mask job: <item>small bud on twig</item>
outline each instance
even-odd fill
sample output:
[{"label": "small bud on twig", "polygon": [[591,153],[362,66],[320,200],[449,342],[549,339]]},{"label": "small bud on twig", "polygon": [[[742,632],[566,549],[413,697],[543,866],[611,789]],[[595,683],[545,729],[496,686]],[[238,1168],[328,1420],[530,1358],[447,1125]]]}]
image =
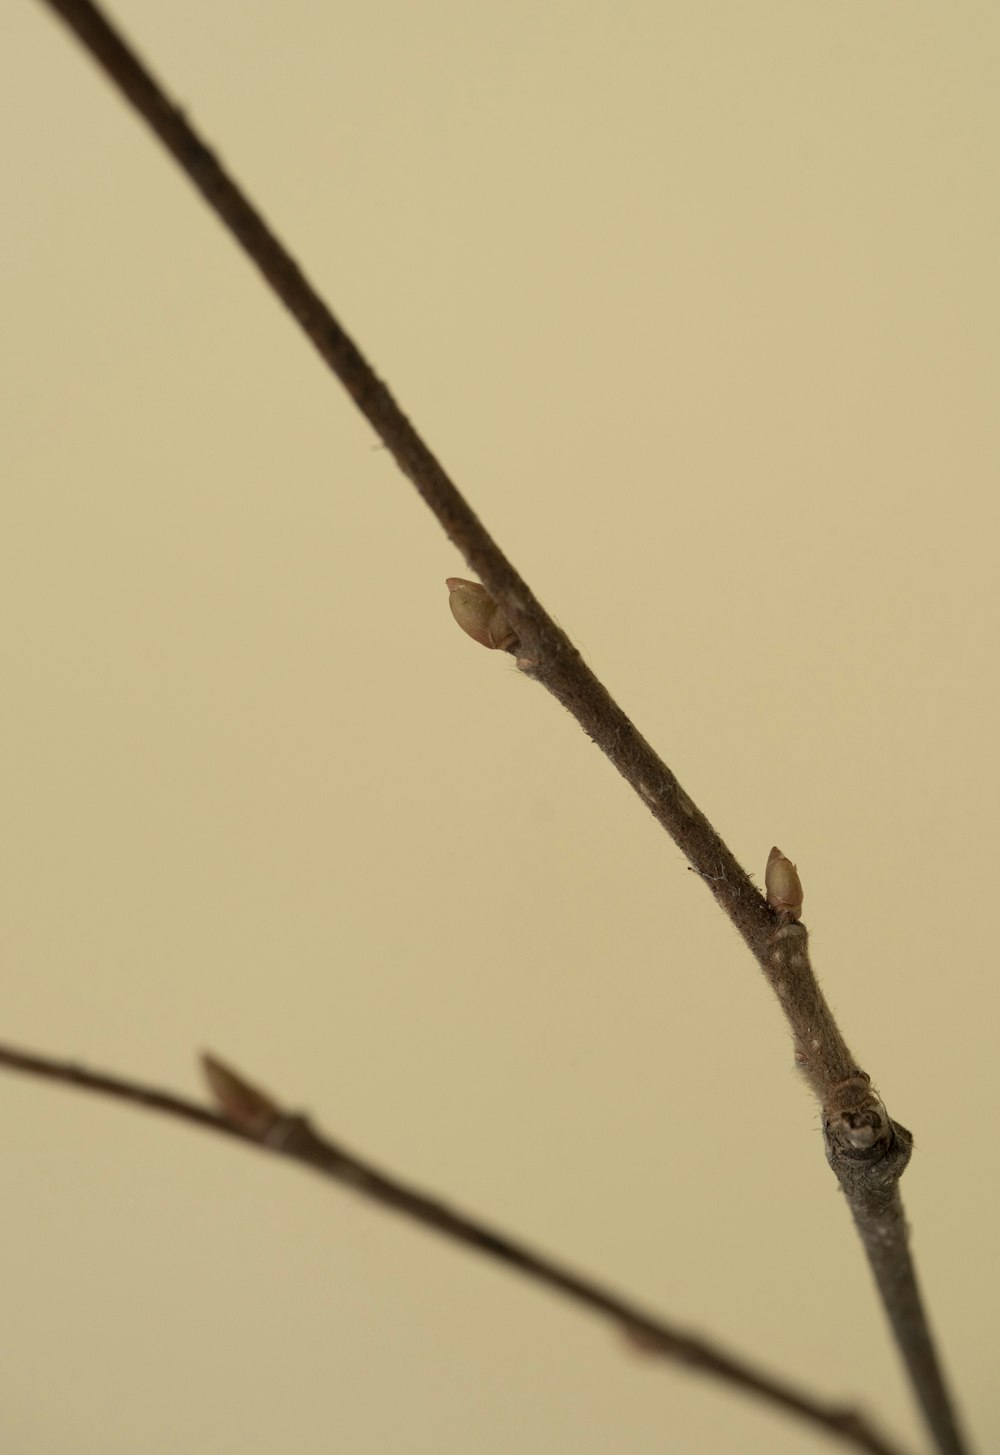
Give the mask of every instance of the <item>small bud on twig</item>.
[{"label": "small bud on twig", "polygon": [[768,904],[779,913],[791,920],[798,920],[801,915],[803,900],[803,890],[795,865],[776,847],[772,847],[768,858],[765,875],[765,884]]},{"label": "small bud on twig", "polygon": [[447,578],[446,583],[450,593],[449,604],[455,620],[467,635],[489,649],[516,650],[519,641],[504,614],[481,584],[458,578]]},{"label": "small bud on twig", "polygon": [[256,1136],[263,1136],[283,1115],[277,1105],[266,1095],[208,1053],[202,1055],[202,1066],[207,1082],[223,1116],[241,1130]]}]

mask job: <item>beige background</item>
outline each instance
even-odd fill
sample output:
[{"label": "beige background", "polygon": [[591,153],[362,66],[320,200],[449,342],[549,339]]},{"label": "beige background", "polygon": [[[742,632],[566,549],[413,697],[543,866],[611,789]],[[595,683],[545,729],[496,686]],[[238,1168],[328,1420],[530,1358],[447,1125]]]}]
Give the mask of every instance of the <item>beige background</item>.
[{"label": "beige background", "polygon": [[[1,55],[3,213],[2,854],[3,1038],[199,1095],[193,1055],[211,1046],[362,1152],[833,1398],[859,1398],[915,1449],[924,1447],[775,1005],[743,947],[643,808],[547,696],[452,628],[442,578],[464,569],[439,528],[187,184],[40,5],[7,7]],[[995,1223],[997,768],[997,7],[984,3],[399,3],[121,3],[115,13],[306,265],[528,579],[746,863],[760,875],[772,841],[800,863],[818,967],[849,1038],[919,1149],[903,1186],[922,1271],[980,1451],[1000,1437]],[[3,1074],[2,1442],[11,1455],[312,1455],[332,1450],[430,1455],[598,1455],[829,1450],[822,1438],[693,1376],[627,1355],[604,1326],[316,1179],[172,1124]]]}]

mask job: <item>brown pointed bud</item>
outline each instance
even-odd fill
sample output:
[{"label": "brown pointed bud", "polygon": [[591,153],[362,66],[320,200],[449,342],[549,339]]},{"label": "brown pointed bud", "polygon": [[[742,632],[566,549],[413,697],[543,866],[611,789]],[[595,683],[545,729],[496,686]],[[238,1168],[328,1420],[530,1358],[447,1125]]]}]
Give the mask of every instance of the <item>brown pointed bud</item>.
[{"label": "brown pointed bud", "polygon": [[620,1325],[620,1331],[633,1352],[645,1354],[664,1351],[664,1341],[662,1337],[642,1326],[625,1322]]},{"label": "brown pointed bud", "polygon": [[776,847],[772,847],[768,858],[765,875],[765,883],[768,905],[791,920],[798,920],[801,915],[803,896],[802,886],[795,865]]},{"label": "brown pointed bud", "polygon": [[266,1095],[208,1053],[202,1055],[202,1068],[209,1086],[223,1116],[241,1130],[256,1136],[264,1135],[282,1115],[280,1108]]},{"label": "brown pointed bud", "polygon": [[489,649],[515,650],[518,644],[517,637],[503,613],[486,590],[481,584],[458,578],[447,578],[446,583],[449,590],[449,604],[455,620],[467,635]]}]

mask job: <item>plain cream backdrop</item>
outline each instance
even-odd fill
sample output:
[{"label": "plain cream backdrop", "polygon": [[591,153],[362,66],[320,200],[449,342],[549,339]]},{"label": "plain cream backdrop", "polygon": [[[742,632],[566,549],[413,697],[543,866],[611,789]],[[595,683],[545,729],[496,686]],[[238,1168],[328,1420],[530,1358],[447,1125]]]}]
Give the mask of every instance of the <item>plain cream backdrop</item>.
[{"label": "plain cream backdrop", "polygon": [[[0,60],[3,210],[2,855],[3,1039],[198,1094],[194,1053],[208,1046],[372,1158],[833,1398],[858,1398],[917,1449],[924,1447],[778,1011],[746,951],[644,809],[547,695],[453,628],[442,579],[464,567],[414,493],[195,194],[42,5],[6,6]],[[996,1352],[997,878],[997,88],[1000,24],[995,4],[786,0],[182,3],[118,0],[114,14],[324,291],[515,562],[748,866],[760,876],[772,841],[800,864],[817,967],[851,1044],[918,1145],[903,1191],[935,1320],[981,1451],[1000,1437]],[[11,1455],[315,1455],[332,1450],[447,1455],[819,1453],[827,1441],[699,1378],[628,1354],[604,1325],[308,1175],[161,1120],[3,1074],[2,1444]]]}]

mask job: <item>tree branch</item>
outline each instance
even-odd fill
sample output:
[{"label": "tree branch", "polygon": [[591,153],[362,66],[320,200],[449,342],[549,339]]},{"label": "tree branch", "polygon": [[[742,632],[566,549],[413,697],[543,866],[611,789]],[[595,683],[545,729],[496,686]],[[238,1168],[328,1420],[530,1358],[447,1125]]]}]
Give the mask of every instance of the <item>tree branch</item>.
[{"label": "tree branch", "polygon": [[829,1435],[872,1455],[904,1455],[900,1448],[881,1435],[865,1417],[851,1408],[827,1404],[712,1344],[656,1317],[618,1294],[491,1227],[410,1186],[317,1132],[305,1117],[287,1110],[213,1056],[203,1056],[203,1071],[221,1111],[214,1112],[184,1098],[125,1079],[0,1045],[0,1066],[147,1108],[301,1163],[381,1205],[518,1272],[615,1324],[635,1347],[707,1374],[815,1425]]},{"label": "tree branch", "polygon": [[115,85],[152,128],[303,329],[482,582],[507,625],[507,639],[522,669],[542,683],[569,711],[631,785],[680,848],[753,952],[790,1022],[797,1060],[821,1102],[827,1157],[849,1201],[916,1394],[941,1455],[963,1455],[965,1447],[916,1286],[896,1184],[908,1160],[913,1138],[893,1121],[849,1051],[820,990],[809,961],[806,929],[788,909],[769,905],[717,832],[592,672],[495,543],[357,347],[264,220],[152,76],[91,0],[44,0],[77,35]]}]

